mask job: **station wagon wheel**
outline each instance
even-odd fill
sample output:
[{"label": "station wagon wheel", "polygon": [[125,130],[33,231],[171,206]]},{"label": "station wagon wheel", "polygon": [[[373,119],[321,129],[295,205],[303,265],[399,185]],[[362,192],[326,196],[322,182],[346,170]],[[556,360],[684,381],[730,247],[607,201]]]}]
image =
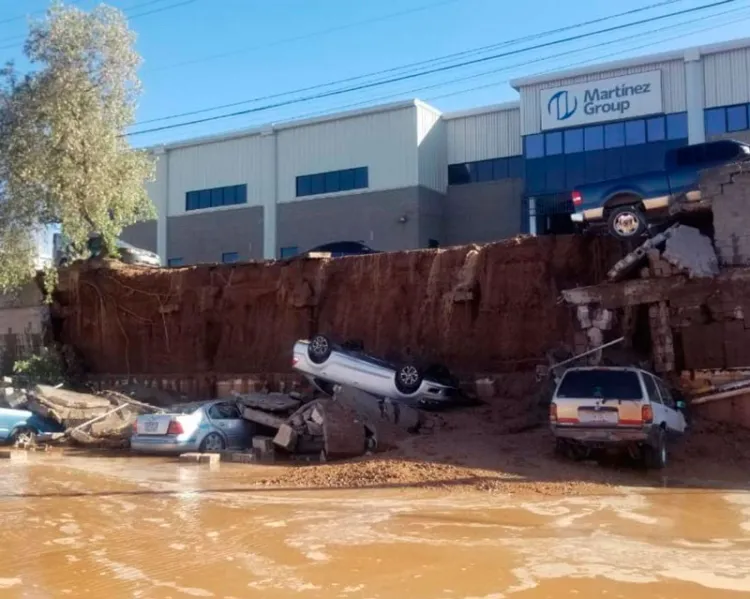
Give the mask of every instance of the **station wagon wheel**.
[{"label": "station wagon wheel", "polygon": [[417,367],[411,364],[407,364],[398,369],[395,376],[395,385],[399,392],[406,394],[411,394],[417,391],[421,385],[423,380],[423,375]]},{"label": "station wagon wheel", "polygon": [[320,364],[326,361],[331,354],[332,350],[331,344],[328,338],[322,335],[315,335],[310,341],[308,347],[308,356],[313,363]]},{"label": "station wagon wheel", "polygon": [[647,225],[645,215],[638,205],[627,205],[614,208],[610,213],[608,217],[608,226],[610,234],[621,240],[630,239],[641,236],[647,230]]},{"label": "station wagon wheel", "polygon": [[666,467],[668,459],[668,455],[666,437],[666,433],[664,429],[660,427],[653,442],[645,447],[643,456],[646,468],[651,469],[660,470]]},{"label": "station wagon wheel", "polygon": [[200,448],[200,452],[219,452],[225,450],[225,443],[223,437],[219,433],[214,432],[207,434],[201,443]]},{"label": "station wagon wheel", "polygon": [[27,445],[32,443],[36,434],[36,431],[30,427],[22,426],[14,429],[9,438],[9,440],[12,444],[23,445]]}]

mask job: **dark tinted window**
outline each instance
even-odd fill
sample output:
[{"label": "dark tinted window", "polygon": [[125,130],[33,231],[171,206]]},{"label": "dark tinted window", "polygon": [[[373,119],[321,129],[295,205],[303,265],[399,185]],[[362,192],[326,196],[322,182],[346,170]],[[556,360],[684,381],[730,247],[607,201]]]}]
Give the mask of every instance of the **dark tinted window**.
[{"label": "dark tinted window", "polygon": [[340,171],[335,171],[333,172],[329,172],[325,174],[325,189],[327,193],[332,193],[340,191]]},{"label": "dark tinted window", "polygon": [[545,134],[546,154],[547,156],[551,156],[555,155],[562,154],[563,150],[563,141],[562,132],[553,132]]},{"label": "dark tinted window", "polygon": [[280,248],[280,258],[289,258],[298,255],[298,246],[288,246]]},{"label": "dark tinted window", "polygon": [[184,265],[183,264],[183,258],[179,257],[174,257],[176,258],[169,258],[168,261],[168,266],[172,267],[176,267]]},{"label": "dark tinted window", "polygon": [[236,252],[226,252],[222,254],[222,262],[225,263],[233,263],[238,261],[239,260],[238,253]]},{"label": "dark tinted window", "polygon": [[199,192],[199,208],[203,209],[211,207],[211,190],[203,190]]},{"label": "dark tinted window", "polygon": [[629,146],[646,143],[646,123],[642,120],[638,120],[634,121],[625,122],[625,143]]},{"label": "dark tinted window", "polygon": [[493,160],[484,160],[476,163],[476,182],[485,182],[493,180]]},{"label": "dark tinted window", "polygon": [[355,186],[356,189],[361,189],[369,187],[369,175],[367,167],[360,167],[355,169],[354,168]]},{"label": "dark tinted window", "polygon": [[508,167],[508,178],[524,178],[524,160],[522,156],[515,156],[507,159]]},{"label": "dark tinted window", "polygon": [[345,191],[352,190],[356,188],[355,179],[355,169],[347,169],[339,172],[339,186],[341,191]]},{"label": "dark tinted window", "polygon": [[544,138],[543,134],[537,134],[535,135],[530,135],[525,137],[525,154],[527,158],[536,158],[544,156]]},{"label": "dark tinted window", "polygon": [[213,207],[225,205],[223,200],[224,196],[223,192],[223,188],[216,188],[211,190],[211,206]]},{"label": "dark tinted window", "polygon": [[247,193],[247,185],[242,185],[230,186],[197,191],[191,191],[186,193],[186,211],[201,209],[214,208],[224,206],[241,204],[246,203]]},{"label": "dark tinted window", "polygon": [[625,130],[624,123],[613,123],[611,124],[605,125],[604,129],[605,141],[605,148],[613,148],[625,146]]},{"label": "dark tinted window", "polygon": [[647,139],[649,142],[662,141],[666,139],[665,117],[655,117],[655,118],[651,118],[646,121],[647,131]]},{"label": "dark tinted window", "polygon": [[654,402],[658,403],[662,403],[660,396],[658,392],[656,383],[653,377],[649,375],[645,374],[643,377],[647,393],[649,398]]},{"label": "dark tinted window", "polygon": [[642,392],[637,374],[631,371],[623,371],[599,369],[591,370],[571,370],[566,373],[557,392],[557,396],[561,398],[590,398],[636,400],[642,399]]},{"label": "dark tinted window", "polygon": [[470,173],[468,164],[463,163],[459,164],[448,165],[448,181],[449,185],[455,185],[466,184],[470,182]]},{"label": "dark tinted window", "polygon": [[326,182],[326,178],[324,173],[320,174],[316,174],[311,176],[311,194],[322,194],[326,192],[325,184]]},{"label": "dark tinted window", "polygon": [[193,191],[186,194],[186,211],[195,210],[199,208],[199,194],[197,191]]},{"label": "dark tinted window", "polygon": [[499,158],[492,161],[493,165],[493,180],[500,180],[508,178],[508,159],[504,158]]},{"label": "dark tinted window", "polygon": [[307,176],[301,176],[296,178],[296,193],[297,197],[301,197],[309,195],[312,193],[311,182],[311,177]]},{"label": "dark tinted window", "polygon": [[727,131],[731,132],[744,130],[748,129],[748,114],[747,105],[743,105],[739,106],[727,107]]},{"label": "dark tinted window", "polygon": [[584,134],[583,129],[572,129],[564,131],[564,146],[566,154],[570,154],[584,151]]},{"label": "dark tinted window", "polygon": [[599,150],[604,148],[604,131],[602,126],[594,126],[592,127],[587,127],[584,131],[584,146],[586,151]]},{"label": "dark tinted window", "polygon": [[687,113],[678,113],[676,114],[670,114],[666,116],[667,138],[671,140],[677,139],[688,138]]},{"label": "dark tinted window", "polygon": [[711,135],[716,135],[726,133],[726,114],[724,108],[716,108],[714,109],[705,110],[705,124],[706,134]]}]

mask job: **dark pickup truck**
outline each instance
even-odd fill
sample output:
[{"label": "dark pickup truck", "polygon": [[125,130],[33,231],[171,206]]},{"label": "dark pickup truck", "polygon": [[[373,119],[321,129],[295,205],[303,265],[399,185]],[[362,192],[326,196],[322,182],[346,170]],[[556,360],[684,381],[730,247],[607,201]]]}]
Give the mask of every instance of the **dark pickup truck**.
[{"label": "dark pickup truck", "polygon": [[679,201],[695,202],[700,200],[699,180],[702,170],[734,162],[750,159],[750,145],[734,140],[722,140],[688,146],[668,151],[665,156],[665,169],[628,177],[579,186],[572,193],[574,212],[571,216],[572,220],[585,228],[607,227],[610,234],[622,240],[641,236],[651,224],[662,222],[669,216],[672,204]]}]

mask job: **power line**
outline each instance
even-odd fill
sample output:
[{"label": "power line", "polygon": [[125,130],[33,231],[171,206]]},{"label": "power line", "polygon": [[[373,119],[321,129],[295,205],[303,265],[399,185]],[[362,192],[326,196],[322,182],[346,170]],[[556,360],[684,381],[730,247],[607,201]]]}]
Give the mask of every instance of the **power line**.
[{"label": "power line", "polygon": [[[560,57],[596,49],[605,46],[632,40],[631,36],[625,36],[617,39],[591,45],[561,53],[551,55],[501,68],[470,75],[400,92],[345,105],[332,109],[299,115],[297,119],[309,118],[389,100],[429,89],[433,89],[505,71],[513,70],[522,67]],[[686,33],[681,34],[634,47],[630,46],[626,49],[603,55],[599,54],[596,57],[575,63],[571,63],[539,73],[541,75],[599,61],[604,58],[618,56],[635,50],[654,46],[669,41],[682,38]],[[428,98],[429,101],[509,83],[508,79]],[[641,32],[641,36],[648,36],[705,20],[705,18],[696,18],[676,24],[647,31]],[[723,27],[734,22],[740,22],[750,19],[750,15],[736,21],[725,22],[689,32],[694,34]],[[750,9],[744,7],[710,15],[709,19],[733,13],[746,12]]]},{"label": "power line", "polygon": [[630,15],[679,2],[685,0],[665,0],[643,7],[559,28],[517,38],[498,43],[467,50],[427,60],[421,61],[337,80],[273,94],[261,96],[246,100],[155,118],[137,122],[136,126],[191,116],[274,99],[290,95],[297,94],[369,78],[425,66],[429,64],[443,63],[464,56],[477,54],[502,47],[505,47],[575,29]]},{"label": "power line", "polygon": [[[439,1],[417,7],[337,26],[311,33],[278,40],[260,45],[252,46],[173,64],[156,67],[150,70],[155,72],[188,66],[252,52],[258,50],[322,36],[352,28],[392,19],[458,2],[461,0],[441,0]],[[670,0],[674,2],[683,0]]]},{"label": "power line", "polygon": [[739,0],[720,0],[712,3],[610,27],[587,33],[575,35],[564,38],[543,43],[528,47],[470,60],[459,63],[437,67],[420,72],[394,77],[390,79],[366,83],[351,87],[337,89],[327,92],[282,101],[231,113],[213,116],[175,124],[161,126],[133,132],[125,135],[132,136],[172,129],[264,111],[280,107],[372,88],[388,84],[464,67],[547,47],[554,46],[599,34],[608,33],[680,15],[687,14],[734,3]]}]

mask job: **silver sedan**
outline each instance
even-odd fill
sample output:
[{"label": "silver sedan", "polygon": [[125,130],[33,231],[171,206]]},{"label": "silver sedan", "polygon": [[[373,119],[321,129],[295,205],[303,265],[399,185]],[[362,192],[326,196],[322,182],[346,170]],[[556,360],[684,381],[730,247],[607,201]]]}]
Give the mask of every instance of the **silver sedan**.
[{"label": "silver sedan", "polygon": [[235,401],[221,400],[183,404],[171,408],[167,413],[142,415],[137,417],[130,443],[132,451],[150,453],[219,452],[229,448],[244,448],[250,445],[254,431],[254,425],[242,418],[240,411]]},{"label": "silver sedan", "polygon": [[299,340],[294,345],[293,368],[306,375],[311,382],[328,393],[333,384],[347,385],[374,395],[408,402],[416,401],[424,405],[445,403],[455,398],[458,392],[457,386],[446,369],[435,366],[424,370],[413,364],[395,365],[367,354],[362,351],[333,344],[328,338],[322,335],[317,335],[310,340]]}]

